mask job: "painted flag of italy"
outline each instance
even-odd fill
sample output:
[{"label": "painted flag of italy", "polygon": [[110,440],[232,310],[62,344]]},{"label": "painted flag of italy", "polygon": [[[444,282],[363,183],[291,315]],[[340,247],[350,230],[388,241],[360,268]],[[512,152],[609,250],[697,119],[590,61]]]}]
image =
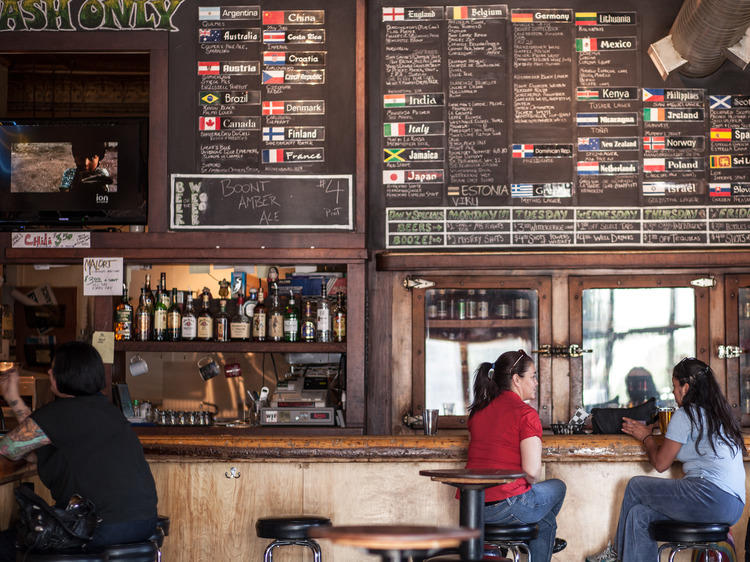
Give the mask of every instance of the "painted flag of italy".
[{"label": "painted flag of italy", "polygon": [[284,149],[264,149],[262,152],[262,159],[264,163],[280,163],[284,162]]},{"label": "painted flag of italy", "polygon": [[388,137],[401,136],[405,136],[405,123],[384,123],[384,136]]},{"label": "painted flag of italy", "polygon": [[406,94],[385,94],[384,97],[384,107],[388,108],[391,107],[404,107],[406,104]]},{"label": "painted flag of italy", "polygon": [[665,171],[665,158],[644,158],[643,163],[643,169],[645,173],[661,172]]},{"label": "painted flag of italy", "polygon": [[588,37],[584,38],[576,38],[576,52],[584,52],[597,51],[597,38]]},{"label": "painted flag of italy", "polygon": [[590,25],[597,25],[597,12],[575,12],[575,25],[579,26]]},{"label": "painted flag of italy", "polygon": [[214,20],[220,20],[220,8],[217,6],[213,6],[209,7],[199,7],[199,20],[203,21]]},{"label": "painted flag of italy", "polygon": [[405,183],[405,172],[402,170],[384,170],[383,173],[383,184],[390,184]]},{"label": "painted flag of italy", "polygon": [[651,122],[665,121],[665,112],[664,108],[644,108],[643,111],[644,117],[644,121]]}]

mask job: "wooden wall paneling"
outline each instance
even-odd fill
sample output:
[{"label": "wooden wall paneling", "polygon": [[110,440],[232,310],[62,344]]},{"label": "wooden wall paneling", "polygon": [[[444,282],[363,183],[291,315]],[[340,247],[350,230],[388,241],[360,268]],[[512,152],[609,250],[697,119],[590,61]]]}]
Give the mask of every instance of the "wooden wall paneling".
[{"label": "wooden wall paneling", "polygon": [[[727,361],[718,358],[718,346],[723,344],[725,339],[725,314],[724,299],[725,275],[719,275],[714,277],[717,286],[706,289],[706,296],[708,307],[707,337],[708,345],[708,362],[715,374],[717,381],[729,400],[729,390],[727,376]],[[738,408],[738,400],[734,399],[734,404],[730,399],[730,404],[733,409]]]},{"label": "wooden wall paneling", "polygon": [[169,182],[167,166],[167,154],[168,76],[168,52],[166,43],[160,48],[150,50],[149,119],[148,221],[148,230],[155,232],[164,232],[168,230],[169,196]]},{"label": "wooden wall paneling", "polygon": [[[425,387],[425,318],[426,314],[425,307],[425,289],[412,289],[411,321],[411,343],[412,367],[411,371],[412,379],[411,399],[413,415],[420,415],[424,407]],[[446,283],[450,284],[456,281],[451,279],[441,281],[430,278],[429,280],[435,282],[436,287]]]},{"label": "wooden wall paneling", "polygon": [[[744,274],[725,275],[724,284],[725,337],[722,345],[737,346],[743,348],[747,345],[747,341],[741,341],[739,336],[740,326],[739,292],[741,288],[750,286],[750,275]],[[743,359],[735,358],[724,360],[726,372],[726,396],[735,412],[743,421],[743,425],[750,423],[750,415],[743,414],[743,405],[741,401],[742,374],[740,370],[740,364]],[[750,350],[745,349],[745,354]]]},{"label": "wooden wall paneling", "polygon": [[[383,273],[389,281],[388,287],[392,297],[392,314],[390,318],[392,349],[391,360],[389,365],[391,374],[392,420],[392,433],[412,433],[414,432],[403,424],[403,415],[408,412],[414,415],[419,415],[418,411],[413,411],[412,406],[413,397],[412,392],[412,351],[414,347],[413,332],[410,328],[415,320],[412,314],[412,302],[413,294],[403,287],[403,277],[397,274]],[[424,337],[424,331],[422,331],[420,337]]]},{"label": "wooden wall paneling", "polygon": [[[568,275],[564,274],[553,274],[551,281],[551,342],[552,346],[567,345],[572,341],[569,334]],[[569,418],[570,384],[570,361],[562,357],[551,357],[550,373],[552,389],[551,394],[552,422],[567,422]]]},{"label": "wooden wall paneling", "polygon": [[[569,306],[569,342],[581,345],[582,339],[582,302],[583,280],[579,277],[571,277],[569,280],[568,302]],[[573,416],[578,408],[582,407],[583,385],[583,362],[581,358],[572,358],[568,360],[570,387],[568,407],[569,418]]]},{"label": "wooden wall paneling", "polygon": [[391,395],[393,372],[391,367],[392,347],[397,337],[392,328],[393,321],[392,314],[394,309],[390,284],[392,275],[375,272],[373,262],[368,262],[367,315],[367,371],[366,384],[367,416],[366,433],[374,435],[390,434],[394,427],[391,422],[391,412],[392,408]]},{"label": "wooden wall paneling", "polygon": [[[553,388],[551,368],[552,357],[538,354],[538,395],[539,413],[543,426],[548,427],[553,421],[553,411],[552,407],[553,397],[552,388]],[[538,310],[538,345],[552,343],[552,283],[550,277],[546,276],[537,278]]]},{"label": "wooden wall paneling", "polygon": [[346,340],[347,355],[346,359],[347,369],[347,395],[346,422],[348,426],[364,427],[365,423],[366,392],[365,385],[365,376],[366,312],[365,308],[366,290],[365,267],[364,263],[352,263],[347,266],[347,327]]},{"label": "wooden wall paneling", "polygon": [[354,180],[355,190],[355,233],[359,234],[360,247],[365,247],[365,233],[367,224],[366,209],[366,185],[367,171],[366,148],[367,144],[366,89],[366,0],[356,0],[356,20],[355,87],[356,135],[355,176]]}]

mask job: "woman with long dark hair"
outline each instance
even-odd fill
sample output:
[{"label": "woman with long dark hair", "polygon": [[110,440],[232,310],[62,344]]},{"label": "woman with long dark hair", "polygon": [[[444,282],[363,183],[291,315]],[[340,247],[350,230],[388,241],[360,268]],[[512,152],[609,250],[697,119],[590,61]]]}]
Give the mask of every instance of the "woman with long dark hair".
[{"label": "woman with long dark hair", "polygon": [[[485,497],[484,522],[499,524],[539,523],[539,535],[530,544],[531,559],[537,562],[550,561],[555,545],[556,518],[565,497],[566,487],[562,481],[555,479],[538,482],[542,469],[542,427],[538,413],[525,402],[535,398],[538,383],[534,361],[522,350],[503,353],[492,363],[482,363],[475,373],[474,400],[470,407],[468,426],[470,434],[467,468],[482,468],[507,469],[524,472],[526,476],[509,483],[486,489]],[[561,543],[555,551],[563,548]]]},{"label": "woman with long dark hair", "polygon": [[586,560],[634,562],[657,559],[657,543],[649,537],[649,524],[655,520],[669,519],[692,522],[705,522],[735,524],[743,513],[745,500],[745,475],[743,456],[746,452],[740,427],[719,387],[710,366],[695,358],[684,358],[674,367],[672,377],[674,398],[679,407],[672,416],[663,443],[659,444],[652,434],[652,426],[627,418],[623,422],[623,431],[642,442],[651,465],[659,472],[665,471],[677,460],[683,463],[684,479],[674,479],[640,476],[632,478],[627,485],[620,513],[615,547]]}]

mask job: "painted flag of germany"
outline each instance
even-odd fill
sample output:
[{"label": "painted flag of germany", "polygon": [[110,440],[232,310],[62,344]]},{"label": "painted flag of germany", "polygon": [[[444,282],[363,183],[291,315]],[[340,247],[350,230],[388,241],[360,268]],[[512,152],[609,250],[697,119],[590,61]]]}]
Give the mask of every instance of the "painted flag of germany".
[{"label": "painted flag of germany", "polygon": [[533,17],[533,13],[528,13],[512,12],[511,19],[512,23],[533,23],[534,19]]},{"label": "painted flag of germany", "polygon": [[713,142],[731,142],[732,138],[732,128],[710,128],[710,140]]}]

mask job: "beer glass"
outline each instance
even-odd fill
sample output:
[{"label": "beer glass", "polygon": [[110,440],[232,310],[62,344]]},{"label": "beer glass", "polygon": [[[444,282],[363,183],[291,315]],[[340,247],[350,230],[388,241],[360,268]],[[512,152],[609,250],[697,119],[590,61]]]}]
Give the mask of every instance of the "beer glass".
[{"label": "beer glass", "polygon": [[658,409],[658,418],[660,431],[662,435],[666,434],[668,426],[675,409],[671,407],[663,407]]}]

